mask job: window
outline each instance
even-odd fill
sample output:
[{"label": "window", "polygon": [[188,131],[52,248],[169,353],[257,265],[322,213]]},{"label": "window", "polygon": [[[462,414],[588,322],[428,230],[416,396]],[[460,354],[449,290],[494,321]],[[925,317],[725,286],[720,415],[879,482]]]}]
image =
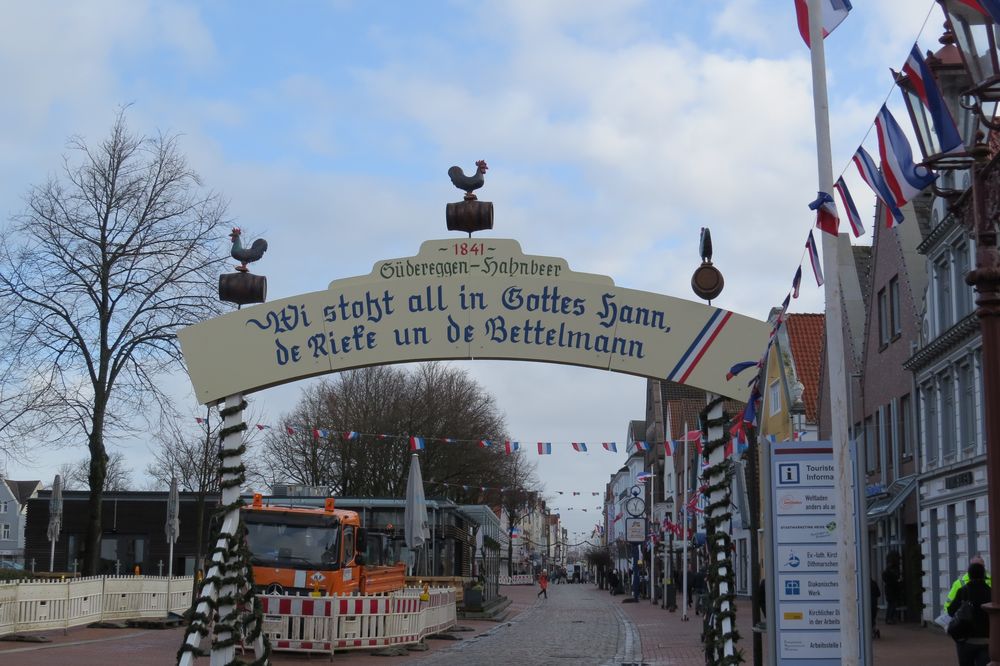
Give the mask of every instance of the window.
[{"label": "window", "polygon": [[973,311],[973,287],[964,283],[965,276],[970,272],[970,261],[969,248],[966,241],[962,238],[953,248],[953,255],[955,259],[956,306],[957,315],[960,319]]},{"label": "window", "polygon": [[4,522],[0,527],[0,539],[5,540],[11,540],[11,533],[10,524]]},{"label": "window", "polygon": [[900,398],[898,414],[899,422],[897,428],[900,452],[904,459],[912,456],[912,432],[911,428],[912,410],[911,398],[908,393]]},{"label": "window", "polygon": [[888,344],[889,329],[887,299],[886,289],[883,289],[878,292],[877,298],[878,320],[878,336],[879,346],[882,347]]},{"label": "window", "polygon": [[8,511],[8,502],[7,500],[3,500],[1,501],[0,502],[0,514],[6,514]]},{"label": "window", "polygon": [[875,414],[874,437],[874,469],[877,470],[881,468],[881,464],[884,457],[884,451],[885,441],[883,425],[883,412],[882,408],[878,408]]},{"label": "window", "polygon": [[937,334],[939,334],[951,326],[953,322],[950,265],[947,257],[943,257],[934,263],[933,274],[935,288],[937,323],[938,323]]},{"label": "window", "polygon": [[976,443],[976,413],[975,404],[976,396],[973,369],[971,363],[963,363],[959,368],[958,378],[959,384],[959,433],[960,449],[964,452],[974,450]]},{"label": "window", "polygon": [[343,531],[344,550],[343,563],[345,566],[350,563],[354,556],[355,549],[354,530],[354,526],[344,526]]},{"label": "window", "polygon": [[950,372],[945,372],[940,376],[939,383],[941,398],[941,409],[940,413],[942,454],[947,458],[955,455],[957,439],[955,412],[954,382]]},{"label": "window", "polygon": [[781,410],[782,403],[781,398],[780,384],[778,380],[774,380],[769,387],[769,394],[768,398],[769,406],[769,415],[772,416],[778,414]]},{"label": "window", "polygon": [[877,465],[876,456],[876,443],[874,435],[873,420],[871,416],[864,419],[864,435],[866,458],[867,471],[871,472],[875,470]]},{"label": "window", "polygon": [[900,294],[898,276],[894,276],[889,282],[888,288],[889,292],[889,306],[890,334],[893,339],[901,334],[901,313]]},{"label": "window", "polygon": [[922,395],[924,403],[925,422],[924,425],[924,436],[925,452],[928,463],[937,464],[939,455],[938,414],[939,413],[936,388],[929,383],[922,391]]}]

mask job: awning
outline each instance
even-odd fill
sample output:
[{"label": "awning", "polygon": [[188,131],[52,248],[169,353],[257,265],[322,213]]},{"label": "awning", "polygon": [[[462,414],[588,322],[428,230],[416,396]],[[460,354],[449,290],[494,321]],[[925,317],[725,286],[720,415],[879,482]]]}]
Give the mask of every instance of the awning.
[{"label": "awning", "polygon": [[867,506],[866,516],[869,523],[882,519],[896,512],[915,488],[917,484],[917,478],[915,474],[898,479],[892,483],[884,493],[870,499]]}]

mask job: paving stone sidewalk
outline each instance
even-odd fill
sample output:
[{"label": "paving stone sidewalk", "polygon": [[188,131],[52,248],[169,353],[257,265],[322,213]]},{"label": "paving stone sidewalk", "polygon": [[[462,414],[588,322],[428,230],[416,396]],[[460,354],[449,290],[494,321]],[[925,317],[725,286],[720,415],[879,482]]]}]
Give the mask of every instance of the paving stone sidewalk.
[{"label": "paving stone sidewalk", "polygon": [[[474,631],[458,633],[462,641],[427,640],[430,652],[415,652],[395,657],[374,657],[366,652],[338,653],[332,660],[340,665],[379,664],[445,665],[540,664],[648,664],[652,666],[702,666],[705,662],[700,641],[701,618],[690,612],[690,621],[682,622],[680,613],[671,613],[647,602],[621,604],[622,596],[613,597],[590,584],[549,585],[549,600],[538,600],[535,586],[502,587],[502,593],[511,598],[513,614],[506,622],[461,621]],[[0,642],[0,662],[5,666],[39,666],[64,663],[79,666],[141,664],[145,666],[167,666],[175,663],[175,655],[183,636],[183,630],[81,629],[45,631],[53,641],[45,645]],[[876,666],[948,666],[957,663],[953,642],[939,629],[907,624],[880,627],[882,638],[874,642]],[[749,601],[741,598],[737,603],[737,624],[747,665],[752,663],[752,635],[749,629]],[[274,666],[299,665],[327,661],[324,657],[284,654],[274,654]]]}]

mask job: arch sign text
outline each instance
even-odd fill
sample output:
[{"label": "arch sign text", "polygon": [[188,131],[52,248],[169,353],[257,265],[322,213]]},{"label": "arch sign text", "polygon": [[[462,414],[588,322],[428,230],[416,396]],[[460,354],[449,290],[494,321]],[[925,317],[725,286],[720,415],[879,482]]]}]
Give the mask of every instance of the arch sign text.
[{"label": "arch sign text", "polygon": [[179,337],[198,400],[207,403],[308,377],[364,366],[443,359],[502,359],[562,363],[675,381],[741,400],[747,399],[747,381],[726,381],[726,373],[734,363],[753,359],[765,347],[770,328],[764,322],[692,301],[615,286],[610,277],[573,272],[563,258],[525,255],[516,240],[502,239],[426,240],[415,257],[378,261],[370,275],[333,281],[326,290],[266,303],[230,313],[181,330]]}]

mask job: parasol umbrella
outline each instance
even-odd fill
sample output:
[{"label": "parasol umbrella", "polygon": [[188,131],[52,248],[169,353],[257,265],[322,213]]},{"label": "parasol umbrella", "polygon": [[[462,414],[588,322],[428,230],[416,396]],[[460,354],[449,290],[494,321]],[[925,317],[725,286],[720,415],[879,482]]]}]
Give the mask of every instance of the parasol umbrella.
[{"label": "parasol umbrella", "polygon": [[50,551],[50,572],[54,570],[54,556],[55,546],[60,534],[63,511],[62,488],[62,483],[60,475],[56,475],[53,482],[49,510],[49,522],[47,530],[47,536],[51,544]]},{"label": "parasol umbrella", "polygon": [[172,576],[174,544],[179,536],[179,496],[177,479],[172,477],[167,501],[165,531],[166,538],[169,544],[168,576]]},{"label": "parasol umbrella", "polygon": [[406,546],[412,550],[423,545],[430,537],[426,504],[421,473],[418,456],[414,453],[411,458],[411,462],[406,491],[406,500],[404,512],[404,533]]}]

